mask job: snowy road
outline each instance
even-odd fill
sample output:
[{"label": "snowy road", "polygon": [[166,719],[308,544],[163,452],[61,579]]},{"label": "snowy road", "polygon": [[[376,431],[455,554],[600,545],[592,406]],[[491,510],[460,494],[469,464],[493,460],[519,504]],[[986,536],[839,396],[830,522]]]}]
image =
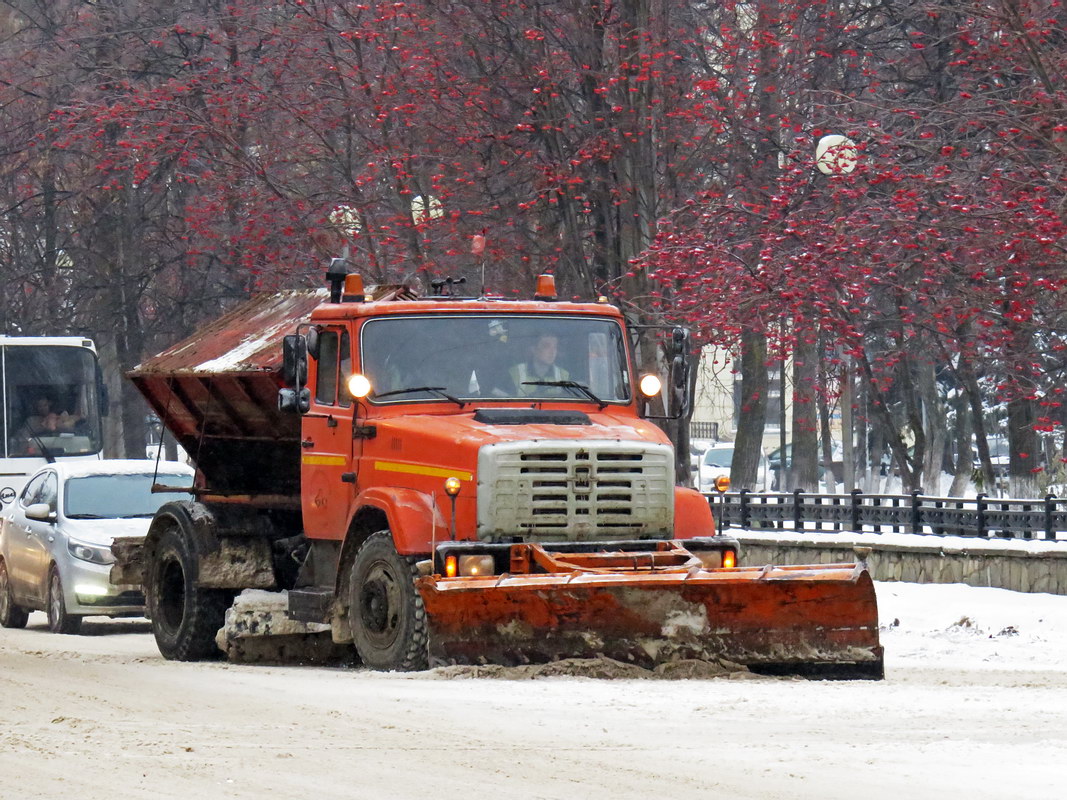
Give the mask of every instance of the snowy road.
[{"label": "snowy road", "polygon": [[1067,767],[1067,598],[955,586],[878,585],[888,675],[886,681],[842,683],[736,677],[696,681],[615,681],[557,677],[534,680],[443,679],[438,672],[402,675],[313,668],[169,663],[159,657],[145,621],[89,622],[82,637],[49,635],[43,614],[33,614],[26,630],[0,630],[0,798],[354,798],[675,798],[1029,798],[1063,798]]}]

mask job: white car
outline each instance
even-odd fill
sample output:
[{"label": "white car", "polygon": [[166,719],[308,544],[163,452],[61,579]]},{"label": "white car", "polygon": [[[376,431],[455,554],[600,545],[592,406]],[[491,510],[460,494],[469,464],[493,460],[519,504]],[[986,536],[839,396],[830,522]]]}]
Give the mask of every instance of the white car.
[{"label": "white car", "polygon": [[145,536],[155,511],[165,502],[190,498],[188,492],[152,492],[153,483],[175,487],[192,487],[195,470],[184,464],[162,461],[155,475],[156,463],[144,460],[98,460],[48,464],[33,475],[0,521],[0,625],[7,628],[25,627],[30,610],[46,610],[50,629],[57,633],[77,633],[84,616],[136,616],[143,613],[144,599],[140,586],[114,586],[108,578],[114,558],[109,547],[116,536]]},{"label": "white car", "polygon": [[[698,489],[703,493],[716,492],[715,479],[721,476],[729,477],[734,453],[734,443],[720,443],[707,448],[701,456],[698,474]],[[756,486],[762,488],[765,484],[767,473],[767,457],[761,453],[757,470]]]}]

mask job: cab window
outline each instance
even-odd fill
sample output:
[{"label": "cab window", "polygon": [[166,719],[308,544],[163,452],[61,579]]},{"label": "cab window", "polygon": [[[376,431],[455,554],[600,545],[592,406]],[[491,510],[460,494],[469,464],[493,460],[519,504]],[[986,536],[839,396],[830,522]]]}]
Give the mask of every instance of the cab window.
[{"label": "cab window", "polygon": [[351,399],[344,381],[351,372],[351,346],[348,331],[325,330],[319,333],[319,350],[318,369],[316,381],[316,401],[320,404],[347,407],[351,405]]},{"label": "cab window", "polygon": [[316,401],[321,404],[328,405],[336,405],[336,398],[338,363],[338,353],[339,347],[337,331],[322,331],[319,335],[319,353],[316,386]]}]

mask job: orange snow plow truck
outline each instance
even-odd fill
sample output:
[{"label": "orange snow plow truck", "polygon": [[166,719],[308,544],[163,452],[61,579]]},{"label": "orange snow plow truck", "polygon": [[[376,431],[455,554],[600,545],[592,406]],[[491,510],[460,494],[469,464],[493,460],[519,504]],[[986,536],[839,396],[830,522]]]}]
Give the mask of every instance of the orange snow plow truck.
[{"label": "orange snow plow truck", "polygon": [[323,289],[286,292],[256,298],[134,369],[129,376],[198,467],[191,500],[162,505],[144,539],[116,540],[113,578],[143,583],[155,638],[164,657],[189,661],[218,653],[228,608],[256,595],[284,599],[280,611],[243,625],[244,634],[281,635],[295,625],[326,634],[335,646],[352,644],[365,666],[386,670],[415,670],[451,663],[519,664],[601,655],[650,667],[681,659],[726,660],[759,672],[871,678],[884,675],[874,588],[865,565],[740,566],[737,541],[716,532],[707,497],[675,484],[674,448],[648,417],[653,407],[676,417],[685,406],[687,332],[677,328],[659,334],[668,352],[666,381],[635,374],[635,341],[620,310],[607,303],[557,302],[550,276],[541,276],[533,301],[455,296],[452,283],[437,282],[435,296],[420,297],[401,285],[368,287],[335,259]]}]

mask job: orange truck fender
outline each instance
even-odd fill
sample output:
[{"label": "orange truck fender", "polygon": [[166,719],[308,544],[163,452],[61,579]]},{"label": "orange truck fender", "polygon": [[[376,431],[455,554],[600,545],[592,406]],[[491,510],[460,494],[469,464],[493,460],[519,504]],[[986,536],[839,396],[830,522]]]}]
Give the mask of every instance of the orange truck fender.
[{"label": "orange truck fender", "polygon": [[354,504],[356,514],[367,507],[372,507],[384,512],[398,553],[402,555],[422,555],[430,552],[432,540],[443,541],[449,539],[449,523],[446,498],[444,504],[439,500],[436,504],[431,494],[413,489],[396,487],[371,487],[359,493]]},{"label": "orange truck fender", "polygon": [[715,535],[715,523],[707,498],[694,489],[677,486],[674,493],[675,501],[675,511],[674,526],[675,538],[682,539]]}]

